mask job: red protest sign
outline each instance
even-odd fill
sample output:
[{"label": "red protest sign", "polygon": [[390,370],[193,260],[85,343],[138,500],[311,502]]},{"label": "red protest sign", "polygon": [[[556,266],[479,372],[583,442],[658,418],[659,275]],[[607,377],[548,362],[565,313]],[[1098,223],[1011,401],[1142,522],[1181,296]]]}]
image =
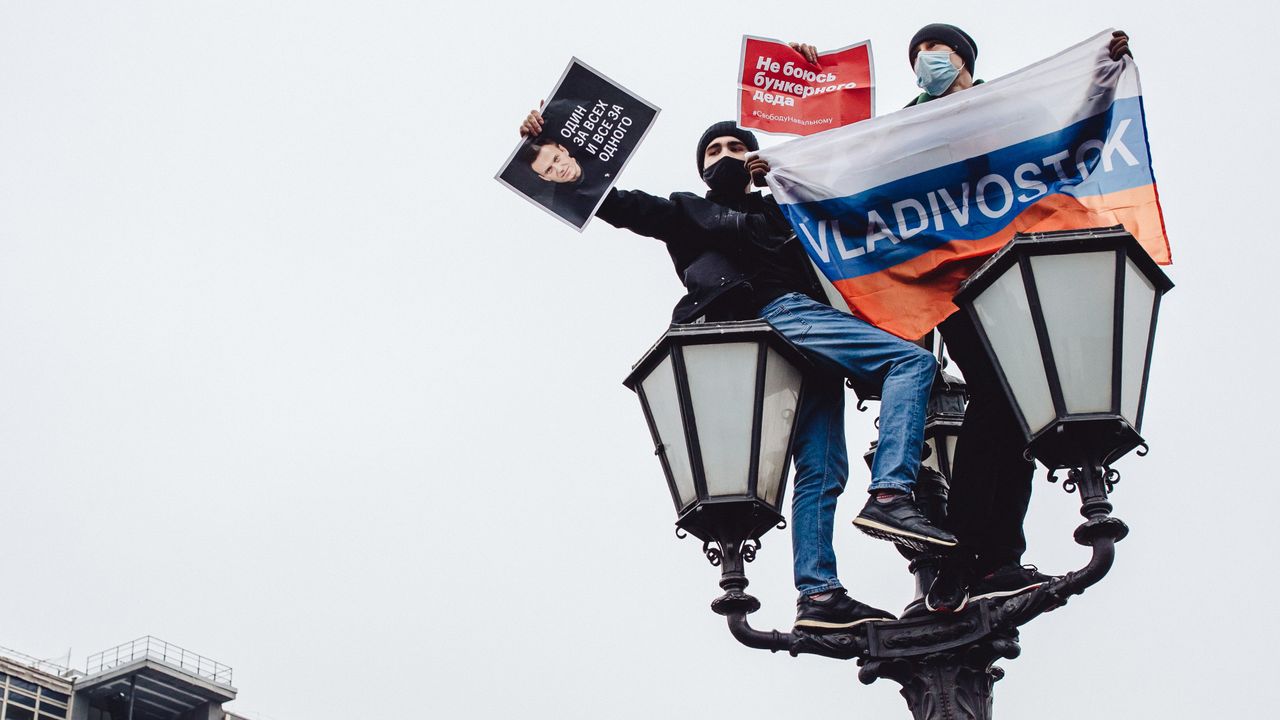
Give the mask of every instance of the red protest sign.
[{"label": "red protest sign", "polygon": [[870,40],[837,50],[818,54],[817,66],[807,62],[802,55],[781,41],[744,35],[739,80],[739,126],[774,133],[807,135],[870,118],[874,111],[874,90]]}]

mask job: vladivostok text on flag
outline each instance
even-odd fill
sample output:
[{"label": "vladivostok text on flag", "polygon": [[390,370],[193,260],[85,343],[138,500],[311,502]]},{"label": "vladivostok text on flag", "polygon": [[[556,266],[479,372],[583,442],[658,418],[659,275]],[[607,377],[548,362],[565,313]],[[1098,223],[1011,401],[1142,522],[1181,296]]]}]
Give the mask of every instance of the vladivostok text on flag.
[{"label": "vladivostok text on flag", "polygon": [[936,100],[864,122],[784,143],[761,153],[771,166],[768,183],[811,257],[857,315],[903,338],[921,337],[956,309],[950,300],[963,280],[1017,233],[1123,225],[1161,265],[1171,260],[1151,165],[1138,72],[1131,57],[1112,62],[1108,53],[1110,30],[1013,74]]}]

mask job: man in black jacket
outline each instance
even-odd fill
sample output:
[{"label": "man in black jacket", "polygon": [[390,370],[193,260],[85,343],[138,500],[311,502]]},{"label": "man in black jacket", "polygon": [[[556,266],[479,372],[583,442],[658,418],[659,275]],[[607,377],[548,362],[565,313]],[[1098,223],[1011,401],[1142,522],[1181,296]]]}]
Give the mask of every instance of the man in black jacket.
[{"label": "man in black jacket", "polygon": [[[838,578],[832,541],[836,503],[847,481],[848,465],[844,426],[844,376],[867,386],[881,388],[882,406],[879,446],[872,472],[871,496],[853,523],[866,533],[910,546],[944,549],[954,545],[955,537],[929,524],[910,499],[922,451],[924,412],[936,368],[932,354],[827,305],[811,264],[774,199],[750,190],[752,170],[767,172],[764,162],[753,158],[748,169],[748,153],[759,149],[754,135],[728,121],[708,127],[697,145],[697,169],[711,190],[704,196],[679,192],[663,198],[636,191],[611,191],[596,214],[606,222],[664,242],[689,293],[676,306],[674,321],[764,318],[820,368],[808,377],[804,404],[799,408],[793,457],[796,468],[791,517],[796,588],[800,591],[796,627],[818,632],[845,629],[868,621],[892,619],[893,615],[850,599]],[[534,110],[521,127],[522,135],[535,136],[543,129],[540,115]]]}]

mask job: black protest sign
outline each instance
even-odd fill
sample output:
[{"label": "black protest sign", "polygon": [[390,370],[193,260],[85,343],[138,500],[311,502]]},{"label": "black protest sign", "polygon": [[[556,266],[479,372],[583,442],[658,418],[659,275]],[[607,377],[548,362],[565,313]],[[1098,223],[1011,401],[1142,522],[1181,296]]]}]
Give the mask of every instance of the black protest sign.
[{"label": "black protest sign", "polygon": [[657,116],[659,109],[573,57],[542,110],[543,128],[537,137],[522,139],[495,178],[530,201],[581,231],[590,220]]}]

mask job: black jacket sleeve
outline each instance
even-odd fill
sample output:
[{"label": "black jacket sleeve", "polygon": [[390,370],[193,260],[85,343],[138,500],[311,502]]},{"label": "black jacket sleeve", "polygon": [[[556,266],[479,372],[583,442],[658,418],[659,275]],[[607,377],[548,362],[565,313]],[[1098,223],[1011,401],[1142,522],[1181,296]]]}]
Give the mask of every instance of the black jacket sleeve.
[{"label": "black jacket sleeve", "polygon": [[715,250],[732,257],[777,252],[792,235],[790,226],[776,205],[768,206],[761,212],[742,212],[731,209],[691,193],[675,193],[668,200],[641,191],[613,190],[607,195],[596,215],[613,226],[658,239],[687,251]]},{"label": "black jacket sleeve", "polygon": [[778,252],[792,236],[790,225],[776,206],[770,206],[760,212],[740,212],[714,203],[694,195],[677,194],[672,196],[672,200],[683,212],[679,213],[689,224],[691,234],[706,243],[709,249],[717,250],[732,257],[753,254]]},{"label": "black jacket sleeve", "polygon": [[680,234],[684,224],[679,216],[680,210],[671,200],[651,195],[641,191],[615,190],[610,190],[597,212],[597,216],[614,227],[628,230],[641,235],[669,241]]}]

